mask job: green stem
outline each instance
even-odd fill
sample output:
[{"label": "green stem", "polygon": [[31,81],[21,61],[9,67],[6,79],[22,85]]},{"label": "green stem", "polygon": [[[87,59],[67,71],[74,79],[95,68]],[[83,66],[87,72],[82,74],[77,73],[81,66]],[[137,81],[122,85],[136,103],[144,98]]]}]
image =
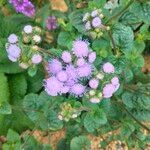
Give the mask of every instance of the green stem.
[{"label": "green stem", "polygon": [[116,18],[122,15],[129,7],[134,1],[135,0],[130,0],[132,1],[128,1],[130,2],[119,12],[115,15],[111,17],[111,18],[107,20],[105,24],[107,25],[107,24]]}]

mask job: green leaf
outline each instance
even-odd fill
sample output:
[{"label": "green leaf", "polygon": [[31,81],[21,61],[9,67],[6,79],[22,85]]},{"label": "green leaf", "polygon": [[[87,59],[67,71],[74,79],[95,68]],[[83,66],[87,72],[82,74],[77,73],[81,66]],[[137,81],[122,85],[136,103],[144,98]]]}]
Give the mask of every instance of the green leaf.
[{"label": "green leaf", "polygon": [[84,150],[82,149],[86,150],[90,150],[91,148],[91,143],[89,139],[85,136],[80,136],[78,137],[74,137],[71,141],[70,146],[70,150]]},{"label": "green leaf", "polygon": [[73,12],[69,15],[69,19],[71,23],[78,31],[78,32],[85,33],[84,26],[82,21],[83,17],[83,11],[81,10],[77,10]]},{"label": "green leaf", "polygon": [[134,76],[132,70],[130,69],[126,69],[124,72],[125,81],[128,83],[129,82],[133,79]]},{"label": "green leaf", "polygon": [[70,33],[66,32],[60,32],[60,34],[58,36],[57,43],[62,46],[64,47],[68,47],[66,48],[70,49],[72,45],[72,41]]},{"label": "green leaf", "polygon": [[131,51],[133,43],[134,35],[132,29],[128,26],[126,26],[120,23],[116,24],[113,28],[113,36],[112,34],[115,43],[118,48],[124,53],[127,53]]},{"label": "green leaf", "polygon": [[127,92],[125,92],[124,94],[123,92],[122,99],[123,103],[128,107],[131,108],[135,107],[134,106],[132,99],[133,97],[131,93]]},{"label": "green leaf", "polygon": [[149,23],[150,21],[150,3],[148,2],[141,3],[136,1],[137,2],[134,2],[131,8],[131,11],[140,19],[147,23]]},{"label": "green leaf", "polygon": [[14,74],[16,75],[11,75],[11,77],[9,79],[9,83],[10,87],[9,85],[10,89],[11,95],[13,98],[13,99],[17,96],[15,95],[21,96],[21,97],[25,95],[27,90],[27,82],[24,75],[22,74]]},{"label": "green leaf", "polygon": [[36,75],[37,71],[37,67],[36,66],[34,67],[30,67],[28,70],[28,75],[32,77]]},{"label": "green leaf", "polygon": [[9,129],[8,132],[7,137],[7,141],[11,143],[16,143],[14,142],[20,141],[20,137],[19,134],[11,129]]},{"label": "green leaf", "polygon": [[6,101],[10,100],[9,99],[9,89],[7,80],[6,76],[2,73],[0,73],[0,103]]},{"label": "green leaf", "polygon": [[13,74],[23,72],[23,70],[19,67],[17,63],[11,63],[13,62],[9,63],[3,63],[5,64],[0,63],[0,72],[6,73],[9,74]]},{"label": "green leaf", "polygon": [[11,114],[12,112],[11,106],[10,106],[8,102],[2,102],[0,105],[0,114]]},{"label": "green leaf", "polygon": [[63,122],[62,121],[58,119],[58,115],[55,111],[51,110],[47,111],[45,113],[46,118],[48,122],[48,126],[50,130],[57,130],[62,128],[63,126]]},{"label": "green leaf", "polygon": [[105,113],[102,111],[104,110],[98,109],[96,111],[92,112],[88,112],[85,117],[84,120],[84,125],[88,132],[94,132],[95,130],[96,129],[97,129],[102,125],[106,124],[107,120]]}]

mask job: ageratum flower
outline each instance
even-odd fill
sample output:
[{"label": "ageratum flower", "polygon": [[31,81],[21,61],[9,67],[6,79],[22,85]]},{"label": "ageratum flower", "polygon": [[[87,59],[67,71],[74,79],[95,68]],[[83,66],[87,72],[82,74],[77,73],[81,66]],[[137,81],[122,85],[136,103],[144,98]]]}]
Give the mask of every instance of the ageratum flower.
[{"label": "ageratum flower", "polygon": [[71,54],[69,52],[65,51],[62,53],[62,57],[61,57],[64,62],[66,63],[70,63],[72,60]]},{"label": "ageratum flower", "polygon": [[96,52],[91,52],[88,57],[88,61],[91,63],[93,63],[95,61],[96,57]]},{"label": "ageratum flower", "polygon": [[47,69],[50,74],[56,74],[60,71],[62,70],[62,64],[58,59],[54,59],[48,63]]},{"label": "ageratum flower", "polygon": [[103,89],[103,96],[104,98],[108,98],[112,97],[112,96],[115,91],[115,86],[114,86],[111,84],[106,84],[104,88]]},{"label": "ageratum flower", "polygon": [[88,77],[87,78],[91,76],[93,69],[91,64],[86,63],[86,64],[82,66],[77,68],[77,72],[79,77],[82,78]]},{"label": "ageratum flower", "polygon": [[93,17],[92,24],[92,25],[94,28],[99,27],[102,25],[102,22],[100,17],[95,17],[94,19]]},{"label": "ageratum flower", "polygon": [[57,24],[57,18],[54,16],[49,16],[46,21],[46,26],[48,30],[52,30],[56,29],[58,25]]},{"label": "ageratum flower", "polygon": [[31,60],[33,64],[37,64],[41,63],[42,59],[42,56],[39,54],[34,54],[31,59]]},{"label": "ageratum flower", "polygon": [[79,58],[77,61],[77,66],[80,67],[84,65],[85,65],[86,62],[84,58]]},{"label": "ageratum flower", "polygon": [[45,85],[45,90],[48,94],[52,96],[57,96],[60,92],[61,94],[62,87],[63,89],[63,85],[59,80],[58,81],[56,77],[51,77],[45,80],[45,84],[44,87]]},{"label": "ageratum flower", "polygon": [[17,12],[22,13],[27,16],[29,17],[33,17],[35,14],[35,8],[33,4],[28,0],[9,0],[9,1],[13,6]]},{"label": "ageratum flower", "polygon": [[75,56],[80,57],[87,57],[89,52],[88,43],[84,41],[80,40],[77,40],[73,42],[73,46],[72,50],[75,55]]},{"label": "ageratum flower", "polygon": [[108,73],[108,74],[116,72],[115,71],[115,69],[113,65],[109,62],[108,62],[104,64],[103,65],[103,69],[104,73]]},{"label": "ageratum flower", "polygon": [[11,34],[10,36],[9,34],[8,41],[9,43],[14,44],[18,42],[18,38],[15,34]]},{"label": "ageratum flower", "polygon": [[67,81],[68,77],[67,73],[65,72],[67,71],[62,71],[58,72],[56,76],[57,76],[57,78],[59,81],[63,82]]},{"label": "ageratum flower", "polygon": [[19,58],[21,53],[21,49],[15,44],[10,44],[7,48],[6,46],[6,50],[8,54],[8,58],[13,62],[16,62],[18,58]]},{"label": "ageratum flower", "polygon": [[71,88],[71,93],[76,96],[81,96],[85,93],[85,89],[86,87],[81,84],[74,84]]},{"label": "ageratum flower", "polygon": [[26,34],[31,34],[33,30],[33,27],[30,25],[26,25],[23,30]]},{"label": "ageratum flower", "polygon": [[99,84],[99,80],[98,80],[94,78],[89,81],[89,86],[94,89],[97,89]]}]

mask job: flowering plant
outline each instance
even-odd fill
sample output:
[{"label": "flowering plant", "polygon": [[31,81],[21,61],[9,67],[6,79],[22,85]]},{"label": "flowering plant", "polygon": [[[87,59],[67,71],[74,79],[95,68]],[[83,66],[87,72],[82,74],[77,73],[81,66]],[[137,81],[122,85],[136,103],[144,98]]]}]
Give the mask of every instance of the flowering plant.
[{"label": "flowering plant", "polygon": [[[99,141],[101,148],[106,149],[112,141],[118,141],[125,144],[130,149],[146,149],[148,145],[150,129],[147,124],[150,120],[150,93],[149,72],[146,74],[141,71],[144,64],[143,54],[148,52],[150,36],[149,31],[150,11],[150,3],[146,0],[143,1],[139,0],[110,0],[72,1],[66,0],[67,12],[61,12],[55,8],[53,2],[40,1],[20,0],[11,0],[7,1],[3,0],[0,7],[7,8],[8,14],[2,9],[0,12],[0,88],[0,135],[8,136],[3,145],[3,149],[51,149],[51,145],[38,143],[32,136],[32,132],[29,134],[21,134],[26,130],[33,130],[37,129],[49,133],[64,129],[66,134],[64,138],[58,144],[57,149],[64,147],[65,150],[73,150],[92,149],[92,142],[87,138],[87,134],[92,134],[95,136],[101,136],[103,140]],[[117,134],[111,134],[108,138],[104,135],[117,130]]]}]

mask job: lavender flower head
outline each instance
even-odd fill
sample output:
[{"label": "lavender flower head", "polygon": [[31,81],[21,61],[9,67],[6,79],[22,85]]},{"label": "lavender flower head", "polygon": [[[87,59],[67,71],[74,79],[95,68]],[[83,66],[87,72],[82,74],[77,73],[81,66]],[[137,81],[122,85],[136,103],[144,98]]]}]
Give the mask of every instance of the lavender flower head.
[{"label": "lavender flower head", "polygon": [[69,52],[65,51],[62,53],[62,57],[61,57],[64,62],[66,63],[70,63],[72,60],[71,54]]},{"label": "lavender flower head", "polygon": [[88,61],[91,63],[93,63],[95,61],[96,57],[96,52],[91,52],[88,57]]},{"label": "lavender flower head", "polygon": [[93,11],[92,10],[91,16],[94,17],[95,17],[99,15],[99,11],[97,9]]},{"label": "lavender flower head", "polygon": [[42,56],[39,54],[34,54],[31,59],[32,63],[34,64],[38,64],[42,62]]},{"label": "lavender flower head", "polygon": [[115,71],[115,69],[113,65],[109,62],[108,62],[104,64],[103,67],[103,71],[106,73],[111,74],[109,73],[114,73]]},{"label": "lavender flower head", "polygon": [[66,72],[64,71],[59,71],[61,72],[57,73],[57,79],[62,82],[63,82],[67,81],[68,77]]},{"label": "lavender flower head", "polygon": [[52,96],[56,96],[61,92],[63,85],[61,82],[56,79],[56,77],[51,77],[45,80],[45,90],[48,94]]},{"label": "lavender flower head", "polygon": [[48,72],[51,74],[56,74],[60,71],[62,70],[62,63],[57,59],[52,59],[54,60],[50,61],[47,67]]},{"label": "lavender flower head", "polygon": [[92,24],[92,25],[94,28],[99,27],[102,25],[102,22],[100,17],[95,17],[94,19],[93,17]]},{"label": "lavender flower head", "polygon": [[23,30],[26,34],[31,34],[33,30],[33,27],[30,25],[26,25]]},{"label": "lavender flower head", "polygon": [[84,58],[79,58],[77,61],[77,66],[79,67],[83,66],[86,62]]},{"label": "lavender flower head", "polygon": [[18,36],[17,38],[16,34],[11,34],[10,36],[9,34],[8,41],[9,43],[14,44],[18,42]]},{"label": "lavender flower head", "polygon": [[46,26],[48,30],[53,30],[57,28],[57,18],[54,16],[49,16],[46,21]]},{"label": "lavender flower head", "polygon": [[8,58],[13,62],[16,62],[18,58],[19,58],[21,53],[21,49],[15,44],[10,44],[7,48],[6,46],[6,50],[8,54]]},{"label": "lavender flower head", "polygon": [[32,17],[35,15],[35,8],[33,4],[28,0],[9,0],[9,1],[13,6],[17,12],[24,14],[25,16]]},{"label": "lavender flower head", "polygon": [[111,79],[111,83],[115,86],[119,84],[119,80],[117,76],[116,76]]},{"label": "lavender flower head", "polygon": [[75,42],[74,40],[72,51],[73,49],[73,54],[74,52],[75,56],[80,57],[86,57],[87,56],[89,51],[88,47],[88,43],[84,41],[80,40],[76,40]]},{"label": "lavender flower head", "polygon": [[106,84],[104,88],[103,89],[103,96],[104,98],[108,98],[112,97],[112,96],[115,91],[115,86],[114,86],[111,84]]},{"label": "lavender flower head", "polygon": [[99,80],[98,80],[94,78],[89,81],[89,86],[93,89],[97,89],[99,85]]},{"label": "lavender flower head", "polygon": [[76,96],[82,96],[85,92],[85,86],[84,86],[81,84],[76,84],[72,86],[71,89],[71,93]]},{"label": "lavender flower head", "polygon": [[91,64],[86,63],[86,64],[82,66],[77,68],[77,72],[79,77],[82,78],[88,77],[87,78],[91,76],[93,69],[91,65]]}]

